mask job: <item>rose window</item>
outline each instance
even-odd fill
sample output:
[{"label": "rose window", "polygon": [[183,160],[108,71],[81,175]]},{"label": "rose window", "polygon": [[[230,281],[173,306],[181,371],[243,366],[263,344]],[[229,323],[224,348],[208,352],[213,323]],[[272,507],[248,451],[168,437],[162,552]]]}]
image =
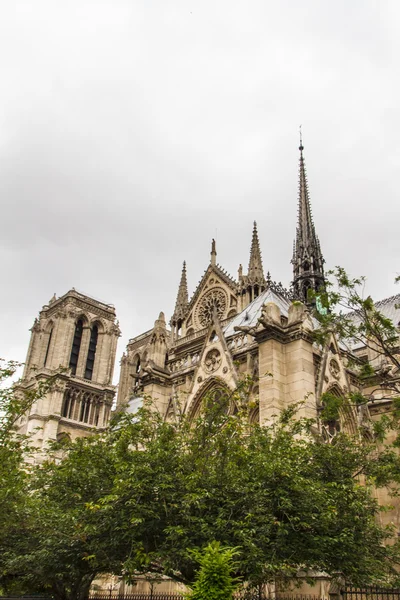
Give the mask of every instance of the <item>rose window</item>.
[{"label": "rose window", "polygon": [[226,308],[227,302],[226,297],[223,291],[217,289],[215,290],[211,290],[207,292],[201,301],[198,310],[198,319],[201,325],[205,327],[211,322],[214,311],[215,311],[219,319],[223,318]]}]

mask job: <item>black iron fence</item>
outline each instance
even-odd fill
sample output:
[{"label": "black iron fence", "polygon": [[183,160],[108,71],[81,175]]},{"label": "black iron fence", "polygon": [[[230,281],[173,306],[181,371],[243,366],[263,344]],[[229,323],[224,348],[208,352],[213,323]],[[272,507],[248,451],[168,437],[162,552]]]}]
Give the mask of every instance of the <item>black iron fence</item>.
[{"label": "black iron fence", "polygon": [[[164,593],[154,592],[152,595],[150,592],[146,593],[136,593],[120,595],[116,592],[110,593],[105,592],[103,593],[95,593],[90,595],[90,600],[183,600],[184,596],[183,593]],[[234,594],[235,600],[328,600],[320,596],[283,593],[278,592],[273,595],[269,595],[262,591],[253,589],[254,590],[243,590]]]},{"label": "black iron fence", "polygon": [[374,586],[370,586],[362,588],[353,587],[348,585],[342,590],[341,594],[344,600],[400,600],[400,588],[385,588]]}]

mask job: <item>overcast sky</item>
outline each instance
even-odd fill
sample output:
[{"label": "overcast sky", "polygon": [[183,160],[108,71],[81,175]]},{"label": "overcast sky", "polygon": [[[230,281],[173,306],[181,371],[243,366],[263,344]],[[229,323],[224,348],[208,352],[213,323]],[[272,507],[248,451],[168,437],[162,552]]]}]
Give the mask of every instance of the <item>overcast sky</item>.
[{"label": "overcast sky", "polygon": [[171,318],[183,260],[187,261],[190,294],[208,265],[211,239],[217,237],[218,262],[236,278],[239,262],[247,268],[253,219],[258,222],[264,266],[276,280],[288,285],[291,278],[291,255],[296,226],[299,146],[298,131],[301,123],[314,221],[328,267],[341,264],[355,275],[367,275],[371,294],[378,299],[400,292],[392,281],[400,269],[399,202],[400,178],[400,5],[399,0],[91,0],[0,0],[0,170],[2,285],[0,319],[0,356],[25,360],[33,318],[54,293],[60,296],[72,287],[115,305],[122,331],[118,352],[119,359],[129,338],[151,327],[161,309]]}]

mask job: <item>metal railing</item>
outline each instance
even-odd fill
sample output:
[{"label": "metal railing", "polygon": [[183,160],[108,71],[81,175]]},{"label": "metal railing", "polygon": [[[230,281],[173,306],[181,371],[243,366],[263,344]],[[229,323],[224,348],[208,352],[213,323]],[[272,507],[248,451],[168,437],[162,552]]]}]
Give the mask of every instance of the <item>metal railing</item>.
[{"label": "metal railing", "polygon": [[359,588],[348,585],[340,592],[344,600],[400,600],[400,588],[386,588],[375,586],[370,586]]},{"label": "metal railing", "polygon": [[[160,593],[156,592],[150,593],[135,593],[120,595],[116,592],[105,592],[101,593],[94,593],[90,595],[90,600],[183,600],[184,596],[184,592],[180,593]],[[327,599],[320,596],[303,594],[293,594],[282,592],[277,592],[273,595],[269,595],[261,590],[253,589],[251,590],[242,590],[234,594],[235,600],[325,600]]]}]

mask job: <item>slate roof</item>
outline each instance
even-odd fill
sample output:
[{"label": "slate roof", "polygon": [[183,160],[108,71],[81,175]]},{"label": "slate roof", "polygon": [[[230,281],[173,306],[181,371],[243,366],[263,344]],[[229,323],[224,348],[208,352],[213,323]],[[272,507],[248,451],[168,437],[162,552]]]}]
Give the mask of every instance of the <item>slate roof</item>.
[{"label": "slate roof", "polygon": [[274,302],[279,308],[283,316],[287,317],[290,304],[290,301],[274,291],[269,287],[247,306],[242,312],[235,316],[232,320],[224,329],[225,338],[227,338],[238,333],[233,329],[237,326],[256,326],[259,318],[261,315],[263,304],[270,302]]},{"label": "slate roof", "polygon": [[395,307],[400,304],[400,294],[395,295],[375,303],[375,307],[386,317],[392,320],[394,325],[396,326],[400,324],[400,309]]},{"label": "slate roof", "polygon": [[[400,309],[396,308],[396,305],[400,305],[400,294],[398,294],[374,303],[377,310],[382,313],[383,316],[391,320],[395,326],[400,326]],[[364,347],[364,345],[361,341],[348,340],[345,345],[346,349],[356,350]],[[360,316],[355,312],[347,314],[357,325],[360,321]]]}]

